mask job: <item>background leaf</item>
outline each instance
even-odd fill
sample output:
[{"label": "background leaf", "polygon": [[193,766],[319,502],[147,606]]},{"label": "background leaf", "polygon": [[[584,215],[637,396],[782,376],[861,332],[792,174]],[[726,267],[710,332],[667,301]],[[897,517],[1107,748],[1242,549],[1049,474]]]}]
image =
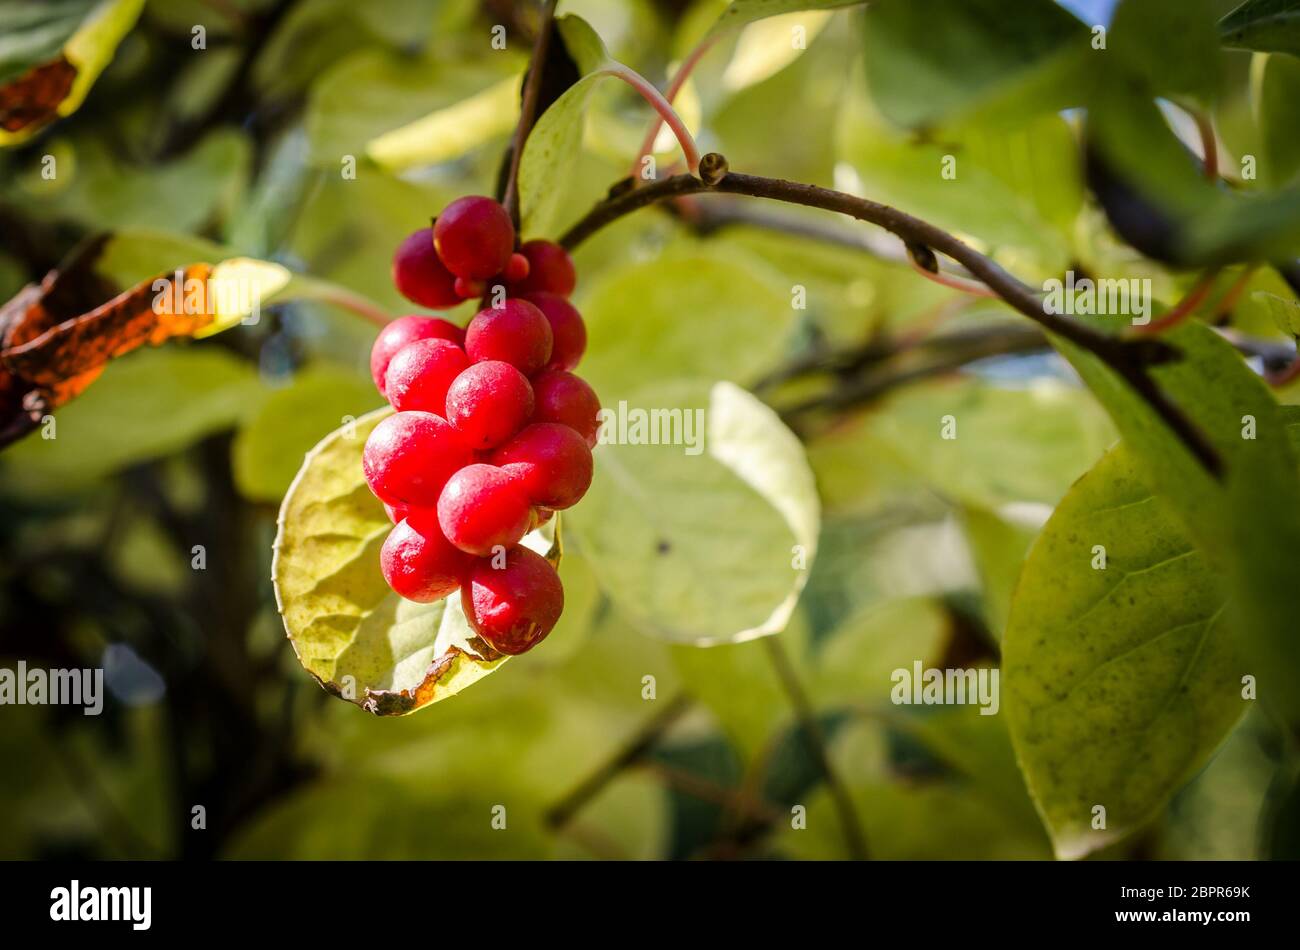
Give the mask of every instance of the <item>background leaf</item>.
[{"label": "background leaf", "polygon": [[703,452],[689,455],[685,444],[601,444],[596,451],[596,475],[589,493],[568,519],[576,544],[588,560],[607,596],[626,617],[647,633],[673,642],[697,644],[739,642],[783,630],[808,574],[795,563],[811,565],[816,552],[820,513],[812,477],[800,444],[771,411],[746,392],[731,384],[680,381],[638,391],[631,407],[703,412]]},{"label": "background leaf", "polygon": [[[1144,483],[1138,461],[1122,446],[1108,453],[1066,496],[1032,548],[1018,585],[1003,646],[1005,706],[1020,765],[1061,857],[1077,858],[1140,828],[1201,767],[1245,711],[1241,678],[1246,671],[1227,626],[1226,591],[1210,561],[1197,550],[1170,509]],[[1105,808],[1103,828],[1094,826],[1096,805]],[[1097,546],[1104,548],[1105,569],[1097,569]]]}]

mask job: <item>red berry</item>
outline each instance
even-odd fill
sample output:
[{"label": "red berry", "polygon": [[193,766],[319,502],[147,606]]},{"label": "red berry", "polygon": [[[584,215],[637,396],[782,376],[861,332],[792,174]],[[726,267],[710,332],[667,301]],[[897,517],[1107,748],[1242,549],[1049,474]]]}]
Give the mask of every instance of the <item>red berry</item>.
[{"label": "red berry", "polygon": [[385,504],[434,508],[448,479],[471,460],[472,454],[454,428],[441,417],[428,412],[399,412],[382,420],[368,437],[363,454],[363,473],[374,494]]},{"label": "red berry", "polygon": [[515,655],[526,652],[547,636],[561,615],[564,602],[563,588],[557,572],[546,559],[525,547],[515,546],[507,552],[504,567],[496,568],[491,558],[479,560],[461,590],[463,612],[473,629],[497,651],[504,654]]},{"label": "red berry", "polygon": [[478,312],[467,327],[465,349],[471,361],[500,360],[511,364],[526,376],[531,376],[545,366],[551,358],[553,339],[549,321],[538,307],[522,299],[508,298],[500,308],[490,307]]},{"label": "red berry", "polygon": [[539,308],[546,317],[551,327],[553,340],[552,354],[546,369],[572,370],[577,366],[586,348],[587,335],[584,321],[575,307],[565,298],[555,293],[538,292],[526,295],[525,299]]},{"label": "red berry", "polygon": [[457,277],[454,284],[455,290],[458,295],[465,299],[476,297],[481,297],[485,289],[485,285],[483,281],[468,280],[464,278]]},{"label": "red berry", "polygon": [[433,239],[439,256],[447,269],[457,276],[472,280],[484,280],[500,273],[506,266],[514,250],[515,232],[509,215],[503,207],[491,198],[479,196],[465,196],[454,201],[445,208],[434,224]]},{"label": "red berry", "polygon": [[586,382],[569,372],[550,370],[533,379],[533,386],[535,399],[534,422],[551,422],[566,425],[578,432],[590,448],[595,446],[598,434],[600,405],[599,400],[594,391]]},{"label": "red berry", "polygon": [[385,395],[384,377],[390,362],[395,354],[408,344],[420,339],[445,339],[462,346],[464,335],[463,330],[446,320],[415,315],[400,317],[386,325],[377,336],[372,348],[370,363],[372,377],[378,390]]},{"label": "red berry", "polygon": [[443,339],[427,339],[410,343],[394,354],[385,376],[385,393],[393,406],[400,411],[416,410],[446,416],[445,402],[450,385],[469,365],[468,357],[458,345]]},{"label": "red berry", "polygon": [[544,240],[533,240],[523,244],[520,251],[529,261],[529,271],[526,278],[515,281],[512,290],[519,295],[537,292],[550,292],[566,297],[572,294],[576,284],[576,273],[571,257],[560,245]]},{"label": "red berry", "polygon": [[491,463],[518,477],[532,504],[551,509],[564,509],[576,504],[586,492],[592,480],[593,464],[591,452],[584,438],[569,426],[552,423],[537,423],[528,426],[493,454]]},{"label": "red berry", "polygon": [[504,279],[509,282],[522,282],[530,272],[530,262],[524,254],[516,252],[512,255],[503,272]]},{"label": "red berry", "polygon": [[444,309],[458,305],[461,301],[454,288],[455,275],[440,261],[434,247],[433,229],[427,228],[414,232],[401,243],[394,255],[392,266],[393,282],[400,293],[416,304],[433,309]]},{"label": "red berry", "polygon": [[481,556],[489,556],[498,545],[508,547],[517,543],[527,531],[531,520],[530,503],[521,485],[511,474],[493,466],[484,464],[471,464],[452,475],[442,492],[437,504],[438,520],[447,538],[461,550]]},{"label": "red berry", "polygon": [[456,377],[446,395],[446,417],[474,450],[486,450],[501,443],[520,430],[532,415],[534,404],[532,388],[526,377],[507,362],[489,360],[471,365]]},{"label": "red berry", "polygon": [[401,520],[390,532],[381,550],[381,570],[389,586],[404,599],[424,603],[436,601],[455,592],[471,567],[471,558],[448,542],[440,529],[436,519],[426,517]]}]

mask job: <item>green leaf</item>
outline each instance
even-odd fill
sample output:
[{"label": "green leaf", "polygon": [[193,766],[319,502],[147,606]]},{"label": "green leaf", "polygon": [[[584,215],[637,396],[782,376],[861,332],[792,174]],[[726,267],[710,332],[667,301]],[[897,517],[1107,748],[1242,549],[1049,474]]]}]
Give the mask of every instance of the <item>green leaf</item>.
[{"label": "green leaf", "polygon": [[255,404],[261,392],[254,368],[226,350],[207,345],[171,345],[159,349],[145,348],[111,362],[84,395],[55,412],[54,438],[45,438],[40,430],[6,450],[3,457],[4,484],[35,495],[88,487],[113,472],[139,462],[171,454],[212,433],[233,427]]},{"label": "green leaf", "polygon": [[946,611],[933,599],[914,597],[869,604],[850,615],[828,634],[828,639],[817,651],[814,674],[808,688],[819,705],[857,706],[863,704],[882,704],[888,699],[892,685],[891,676],[898,668],[910,670],[917,659],[926,667],[939,660],[950,633],[950,622]]},{"label": "green leaf", "polygon": [[558,34],[583,76],[567,89],[537,120],[526,141],[519,169],[519,189],[523,236],[527,238],[551,235],[557,225],[557,216],[564,205],[565,183],[570,180],[573,163],[581,148],[587,108],[597,83],[606,75],[598,70],[613,64],[604,45],[594,30],[580,17],[569,15],[555,20]]},{"label": "green leaf", "polygon": [[[1034,545],[1017,589],[1003,646],[1005,704],[1021,767],[1060,857],[1077,858],[1124,837],[1150,819],[1207,760],[1247,708],[1241,693],[1244,668],[1229,630],[1225,587],[1211,562],[1196,548],[1170,508],[1145,485],[1138,459],[1122,445],[1109,453],[1066,496]],[[1097,806],[1105,809],[1103,827],[1096,828]]]},{"label": "green leaf", "polygon": [[1114,438],[1114,431],[1101,408],[1081,388],[1043,379],[1023,388],[1000,388],[978,381],[963,379],[908,387],[880,405],[870,416],[873,435],[889,444],[903,461],[939,491],[958,501],[994,510],[1007,503],[1026,502],[1054,505],[1075,479],[1088,470]]},{"label": "green leaf", "polygon": [[786,340],[796,317],[788,285],[761,262],[732,251],[704,248],[663,255],[653,260],[608,268],[578,301],[587,323],[589,341],[582,374],[611,406],[636,388],[672,376],[709,376],[743,383],[754,378],[786,352]]},{"label": "green leaf", "polygon": [[366,377],[337,367],[319,365],[298,373],[288,385],[271,393],[258,410],[238,431],[232,450],[235,481],[241,492],[250,499],[260,501],[280,501],[300,467],[304,455],[326,435],[382,401]]},{"label": "green leaf", "polygon": [[459,157],[475,147],[511,131],[518,119],[520,76],[505,78],[458,102],[435,110],[421,118],[373,138],[366,147],[366,154],[378,164],[392,170],[400,170],[417,165],[433,164]]},{"label": "green leaf", "polygon": [[1283,333],[1289,336],[1300,338],[1300,301],[1281,297],[1277,295],[1263,291],[1257,291],[1252,294],[1252,299],[1266,306],[1277,328]]},{"label": "green leaf", "polygon": [[962,512],[963,528],[980,581],[983,597],[983,611],[989,631],[999,641],[1005,634],[1013,594],[1031,544],[1051,510],[1044,505],[1012,505],[1003,506],[995,512],[975,506],[965,506]]},{"label": "green leaf", "polygon": [[76,111],[140,15],[145,0],[46,0],[40,4],[7,0],[0,4],[0,35],[5,41],[0,47],[0,147],[21,143],[48,122]]},{"label": "green leaf", "polygon": [[1268,697],[1271,709],[1291,723],[1300,722],[1300,641],[1295,634],[1289,562],[1277,553],[1300,549],[1300,483],[1295,456],[1280,408],[1264,384],[1247,366],[1235,349],[1205,325],[1196,324],[1180,327],[1164,337],[1182,352],[1182,360],[1152,370],[1156,383],[1206,437],[1222,461],[1223,479],[1213,477],[1134,390],[1094,357],[1054,340],[1111,414],[1128,448],[1140,462],[1144,479],[1179,518],[1187,534],[1222,576],[1230,597],[1227,625],[1240,634],[1248,672],[1257,678],[1260,697]]},{"label": "green leaf", "polygon": [[[360,51],[333,66],[313,87],[306,122],[313,161],[336,171],[343,157],[371,154],[378,160],[391,159],[407,164],[457,157],[475,145],[509,131],[519,108],[511,90],[517,88],[518,78],[506,71],[520,63],[515,53],[504,53],[483,63],[445,58],[406,58],[384,50]],[[429,158],[412,151],[422,146]],[[432,136],[422,144],[415,137],[421,135]],[[378,155],[370,152],[376,142],[380,143]]]},{"label": "green leaf", "polygon": [[[1121,60],[1125,77],[1139,77],[1150,93],[1164,95],[1191,95],[1207,102],[1215,96],[1223,77],[1222,54],[1214,27],[1214,0],[1142,0],[1142,2],[1120,4],[1110,27],[1107,43],[1108,68],[1115,70],[1117,65],[1113,60]],[[1107,79],[1118,78],[1113,72]]]},{"label": "green leaf", "polygon": [[1053,61],[1087,36],[1086,26],[1050,0],[1022,0],[1012,9],[998,0],[933,0],[924,4],[902,0],[879,0],[868,7],[865,17],[865,60],[867,84],[881,112],[895,124],[909,127],[927,125],[975,107],[995,94],[1001,95],[1017,83],[1032,82],[1037,71],[1054,66]]},{"label": "green leaf", "polygon": [[1247,0],[1219,21],[1219,30],[1224,46],[1270,52],[1279,52],[1300,55],[1300,4],[1293,0]]},{"label": "green leaf", "polygon": [[[743,641],[782,631],[789,619],[817,548],[820,512],[812,476],[800,443],[771,410],[745,391],[726,382],[676,381],[640,390],[628,400],[627,426],[621,423],[618,409],[603,427],[592,488],[567,519],[579,550],[586,556],[607,596],[623,615],[648,634],[674,642],[702,645]],[[646,444],[653,422],[634,429],[637,412],[680,411],[678,431],[691,440],[664,438],[661,444]]]},{"label": "green leaf", "polygon": [[[472,631],[464,617],[457,594],[428,605],[405,600],[391,591],[380,572],[379,551],[391,525],[380,502],[371,494],[362,474],[361,457],[367,435],[392,410],[384,407],[332,432],[308,453],[281,506],[272,569],[277,602],[291,642],[301,664],[328,692],[379,715],[404,715],[455,694],[500,667],[509,657],[497,653]],[[531,533],[524,542],[541,553],[551,552],[556,518],[544,530]]]},{"label": "green leaf", "polygon": [[1300,121],[1300,60],[1285,56],[1260,56],[1259,70],[1252,70],[1252,76],[1258,73],[1258,81],[1251,83],[1263,144],[1264,153],[1261,170],[1269,183],[1275,187],[1282,186],[1295,179],[1300,169],[1300,145],[1294,132]]},{"label": "green leaf", "polygon": [[763,19],[793,13],[861,5],[866,0],[733,0],[710,29],[706,37],[715,37]]}]

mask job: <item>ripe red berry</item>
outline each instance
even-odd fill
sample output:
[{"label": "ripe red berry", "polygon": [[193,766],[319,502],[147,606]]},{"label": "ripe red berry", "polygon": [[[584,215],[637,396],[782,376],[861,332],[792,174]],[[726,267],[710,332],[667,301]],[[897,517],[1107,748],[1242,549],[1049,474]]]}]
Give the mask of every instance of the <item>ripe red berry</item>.
[{"label": "ripe red berry", "polygon": [[452,475],[442,492],[437,504],[438,520],[446,537],[461,550],[480,556],[489,556],[498,545],[508,547],[517,543],[527,531],[531,520],[531,505],[520,483],[511,474],[493,466],[484,464],[471,464]]},{"label": "ripe red berry", "polygon": [[406,505],[431,508],[436,505],[444,485],[453,474],[471,461],[472,454],[454,428],[441,417],[428,412],[399,412],[382,420],[368,437],[363,454],[363,471],[370,488],[381,501],[390,505]]},{"label": "ripe red berry", "polygon": [[533,422],[551,422],[566,425],[578,432],[585,440],[589,447],[594,447],[598,437],[600,402],[593,389],[584,381],[571,373],[557,370],[550,370],[533,379],[535,406]]},{"label": "ripe red berry", "polygon": [[575,307],[565,298],[555,293],[537,292],[528,295],[524,298],[541,310],[550,324],[553,339],[552,354],[546,369],[572,370],[577,366],[586,348],[587,335],[584,321]]},{"label": "ripe red berry", "polygon": [[510,364],[502,361],[489,360],[470,365],[454,379],[446,395],[446,417],[461,434],[469,446],[476,450],[486,450],[498,445],[521,429],[531,416],[534,408],[534,398],[531,386],[527,378]]},{"label": "ripe red berry", "polygon": [[491,558],[481,560],[475,564],[461,591],[464,614],[475,631],[498,652],[511,655],[523,654],[547,636],[562,614],[564,601],[563,588],[557,572],[545,558],[525,547],[517,546],[507,551],[504,567],[496,568]]},{"label": "ripe red berry", "polygon": [[530,272],[530,264],[528,259],[524,254],[516,252],[512,255],[505,268],[502,276],[509,282],[522,282]]},{"label": "ripe red berry", "polygon": [[517,476],[532,504],[551,509],[564,509],[576,504],[586,492],[592,480],[593,464],[591,452],[584,438],[568,426],[555,423],[536,423],[528,426],[492,454],[491,463]]},{"label": "ripe red berry", "polygon": [[434,246],[433,229],[425,228],[412,233],[399,246],[394,255],[392,266],[393,282],[400,293],[416,304],[433,309],[445,309],[459,304],[462,298],[456,294],[454,287],[455,276],[439,259]]},{"label": "ripe red berry", "polygon": [[454,593],[468,573],[473,559],[446,540],[434,517],[426,517],[402,520],[391,530],[381,550],[381,570],[389,586],[403,598],[422,603],[433,602]]},{"label": "ripe red berry", "polygon": [[499,360],[509,363],[526,376],[531,376],[545,366],[551,359],[553,340],[549,321],[538,307],[522,299],[508,298],[500,308],[488,307],[478,312],[467,327],[465,345],[466,352],[472,362]]},{"label": "ripe red berry", "polygon": [[372,347],[370,362],[372,378],[381,394],[385,395],[384,378],[389,364],[396,353],[408,344],[420,339],[444,339],[459,345],[463,344],[464,332],[459,327],[443,319],[412,315],[399,318],[386,325],[379,333]]},{"label": "ripe red berry", "polygon": [[484,280],[500,273],[506,266],[514,250],[515,232],[509,215],[503,207],[491,198],[479,196],[465,196],[454,201],[446,207],[436,221],[433,230],[433,239],[439,256],[447,269],[457,276],[472,280]]},{"label": "ripe red berry", "polygon": [[576,272],[570,255],[558,244],[543,240],[532,240],[524,243],[519,250],[529,261],[529,271],[527,277],[521,280],[512,280],[512,291],[520,295],[537,292],[550,292],[566,297],[572,294],[576,284]]},{"label": "ripe red berry", "polygon": [[399,350],[391,360],[385,376],[385,393],[391,404],[399,411],[424,411],[446,416],[445,400],[451,383],[470,365],[468,358],[458,345],[443,339],[427,339],[413,342]]},{"label": "ripe red berry", "polygon": [[482,281],[468,280],[457,276],[454,285],[456,293],[461,297],[465,299],[476,297],[481,297],[485,289],[485,283]]}]

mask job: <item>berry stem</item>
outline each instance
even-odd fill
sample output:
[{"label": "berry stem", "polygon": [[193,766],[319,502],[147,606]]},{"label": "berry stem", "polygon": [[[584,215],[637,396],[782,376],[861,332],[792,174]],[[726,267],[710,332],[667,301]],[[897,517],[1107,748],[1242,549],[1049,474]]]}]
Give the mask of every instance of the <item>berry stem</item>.
[{"label": "berry stem", "polygon": [[[714,35],[705,38],[695,47],[677,69],[664,95],[665,101],[670,104],[675,101],[676,96],[698,63],[713,45],[718,36]],[[641,164],[645,157],[653,153],[654,144],[663,121],[662,117],[656,116],[651,122],[629,173],[634,181],[638,181]]]},{"label": "berry stem", "polygon": [[512,141],[510,163],[505,191],[502,203],[509,214],[518,233],[520,221],[518,178],[524,145],[534,123],[540,97],[542,73],[547,58],[557,0],[547,0],[535,42],[529,69],[522,91],[520,115]]},{"label": "berry stem", "polygon": [[849,856],[854,860],[867,860],[869,856],[865,837],[849,794],[831,761],[825,735],[816,713],[778,636],[765,636],[762,640],[771,663],[794,709],[802,730],[822,773],[836,809]]},{"label": "berry stem", "polygon": [[686,195],[717,193],[744,195],[812,207],[843,214],[878,226],[897,235],[909,244],[925,247],[953,259],[1015,309],[1053,333],[1097,357],[1124,380],[1150,406],[1205,469],[1217,478],[1222,472],[1222,460],[1205,435],[1156,384],[1148,371],[1148,366],[1177,358],[1177,350],[1156,340],[1131,341],[1103,333],[1079,321],[1047,311],[1042,297],[996,262],[935,225],[882,203],[813,185],[728,171],[711,184],[688,174],[657,180],[642,188],[624,189],[598,203],[559,240],[570,251],[602,228],[633,211],[656,202]]},{"label": "berry stem", "polygon": [[337,285],[326,284],[313,281],[308,285],[305,281],[303,287],[295,294],[302,299],[308,299],[331,305],[356,315],[378,326],[387,326],[393,319],[392,315],[364,296]]},{"label": "berry stem", "polygon": [[1180,324],[1188,317],[1203,303],[1213,286],[1218,273],[1216,269],[1208,272],[1192,287],[1174,307],[1150,323],[1135,329],[1135,335],[1148,336],[1162,333]]},{"label": "berry stem", "polygon": [[648,80],[632,69],[618,62],[608,62],[597,71],[601,74],[612,76],[621,79],[637,90],[659,115],[660,120],[668,124],[681,146],[688,168],[692,175],[697,172],[701,157],[691,133],[666,97]]}]

